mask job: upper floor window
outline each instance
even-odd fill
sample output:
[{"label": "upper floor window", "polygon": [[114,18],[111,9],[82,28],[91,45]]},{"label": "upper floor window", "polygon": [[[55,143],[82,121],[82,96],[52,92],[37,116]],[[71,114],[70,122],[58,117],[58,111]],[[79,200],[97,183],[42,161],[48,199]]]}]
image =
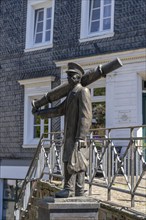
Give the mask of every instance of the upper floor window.
[{"label": "upper floor window", "polygon": [[90,0],[86,1],[82,0],[82,4],[81,21],[81,30],[80,41],[91,40],[99,38],[108,37],[113,36],[114,10],[114,0]]},{"label": "upper floor window", "polygon": [[54,1],[56,0],[28,0],[27,19],[26,38],[26,51],[29,50],[44,49],[42,48],[52,47],[53,37],[53,29],[54,9]]}]

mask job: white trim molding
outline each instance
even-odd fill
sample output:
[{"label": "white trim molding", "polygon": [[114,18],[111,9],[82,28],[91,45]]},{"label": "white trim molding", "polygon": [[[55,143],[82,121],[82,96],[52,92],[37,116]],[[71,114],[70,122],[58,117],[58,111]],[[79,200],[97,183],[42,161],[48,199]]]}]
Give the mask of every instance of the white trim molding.
[{"label": "white trim molding", "polygon": [[57,67],[61,67],[61,73],[65,72],[67,70],[67,66],[69,62],[75,62],[81,65],[85,70],[91,68],[98,66],[100,64],[105,64],[109,62],[110,62],[118,57],[119,57],[123,64],[123,67],[125,64],[129,64],[137,62],[145,62],[146,58],[146,48],[141,48],[143,49],[131,50],[122,52],[118,52],[114,53],[100,55],[90,56],[90,60],[89,57],[89,56],[81,58],[69,59],[70,60],[56,61],[55,63]]},{"label": "white trim molding", "polygon": [[30,79],[20,80],[18,81],[20,85],[25,85],[23,86],[28,87],[41,86],[43,83],[44,86],[51,82],[55,80],[55,77],[53,76],[50,76],[46,77],[42,77]]}]

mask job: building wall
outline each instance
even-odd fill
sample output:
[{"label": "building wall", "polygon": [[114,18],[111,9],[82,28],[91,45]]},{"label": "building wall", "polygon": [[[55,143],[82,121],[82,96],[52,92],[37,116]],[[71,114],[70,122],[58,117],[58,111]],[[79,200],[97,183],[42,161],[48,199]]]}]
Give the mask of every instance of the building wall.
[{"label": "building wall", "polygon": [[79,39],[80,35],[81,5],[81,1],[55,0],[54,36],[53,41],[53,48],[35,51],[33,52],[24,52],[25,46],[27,1],[6,0],[1,0],[0,5],[1,16],[0,23],[0,63],[1,67],[0,72],[0,91],[1,95],[0,116],[0,152],[1,158],[24,158],[31,157],[30,151],[34,150],[22,149],[23,137],[24,94],[24,88],[18,84],[19,80],[41,77],[52,75],[56,77],[53,87],[59,84],[60,68],[56,68],[54,61],[73,59],[76,58],[89,57],[93,55],[99,57],[105,54],[111,54],[115,52],[126,51],[133,49],[143,48],[146,42],[145,35],[145,11],[146,1],[144,0],[137,1],[131,0],[127,0],[123,1],[119,0],[115,0],[114,32],[114,36],[110,38],[99,39],[97,40],[80,43]]},{"label": "building wall", "polygon": [[[106,81],[106,87],[107,95],[106,93],[107,113],[107,126],[110,127],[117,127],[121,126],[125,127],[130,125],[131,126],[141,125],[142,123],[142,80],[146,77],[145,64],[145,49],[141,50],[140,50],[142,55],[144,56],[139,59],[138,50],[133,51],[129,51],[129,54],[126,55],[128,60],[124,60],[123,56],[122,54],[118,54],[122,61],[123,58],[123,67],[113,72],[107,76]],[[144,72],[143,77],[140,73]]]}]

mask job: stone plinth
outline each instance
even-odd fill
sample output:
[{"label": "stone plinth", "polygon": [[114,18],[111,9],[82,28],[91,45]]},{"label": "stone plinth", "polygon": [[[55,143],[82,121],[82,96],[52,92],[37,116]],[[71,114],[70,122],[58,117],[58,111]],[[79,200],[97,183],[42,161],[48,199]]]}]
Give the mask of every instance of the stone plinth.
[{"label": "stone plinth", "polygon": [[98,212],[99,206],[97,200],[92,199],[94,198],[84,197],[75,197],[63,199],[53,198],[54,197],[49,197],[45,199],[43,199],[38,201],[38,220],[98,220]]}]

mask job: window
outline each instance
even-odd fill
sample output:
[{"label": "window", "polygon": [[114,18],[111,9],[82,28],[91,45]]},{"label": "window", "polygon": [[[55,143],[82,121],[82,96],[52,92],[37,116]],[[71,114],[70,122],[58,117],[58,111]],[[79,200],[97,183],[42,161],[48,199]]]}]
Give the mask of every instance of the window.
[{"label": "window", "polygon": [[[45,138],[49,138],[48,133],[49,131],[50,133],[50,119],[41,119],[40,116],[34,116],[31,112],[32,107],[31,104],[33,99],[40,99],[47,91],[44,94],[40,95],[36,94],[36,95],[27,94],[27,92],[26,91],[25,98],[25,111],[27,112],[24,112],[24,144],[23,142],[24,147],[28,147],[28,146],[32,147],[37,145],[42,134],[43,133],[45,133]],[[33,90],[32,88],[31,90]]]},{"label": "window", "polygon": [[[31,104],[33,99],[40,99],[46,93],[51,90],[51,81],[54,81],[55,77],[48,76],[50,77],[45,77],[41,78],[33,79],[19,81],[19,82],[22,86],[23,84],[25,89],[24,106],[24,132],[23,147],[36,147],[38,143],[42,133],[45,133],[45,138],[49,138],[48,133],[49,131],[50,133],[51,125],[50,127],[51,121],[51,119],[44,119],[42,120],[39,116],[35,116],[31,113],[32,109],[32,105]],[[48,106],[48,105],[44,107],[42,108],[47,108]]]},{"label": "window", "polygon": [[114,10],[114,0],[92,0],[86,1],[82,0],[81,25],[81,32],[80,41],[91,40],[98,38],[109,37],[113,36],[113,30]]},{"label": "window", "polygon": [[50,47],[52,47],[53,37],[53,29],[54,9],[54,1],[56,0],[28,0],[27,19],[26,38],[26,51],[31,50],[42,49]]}]

